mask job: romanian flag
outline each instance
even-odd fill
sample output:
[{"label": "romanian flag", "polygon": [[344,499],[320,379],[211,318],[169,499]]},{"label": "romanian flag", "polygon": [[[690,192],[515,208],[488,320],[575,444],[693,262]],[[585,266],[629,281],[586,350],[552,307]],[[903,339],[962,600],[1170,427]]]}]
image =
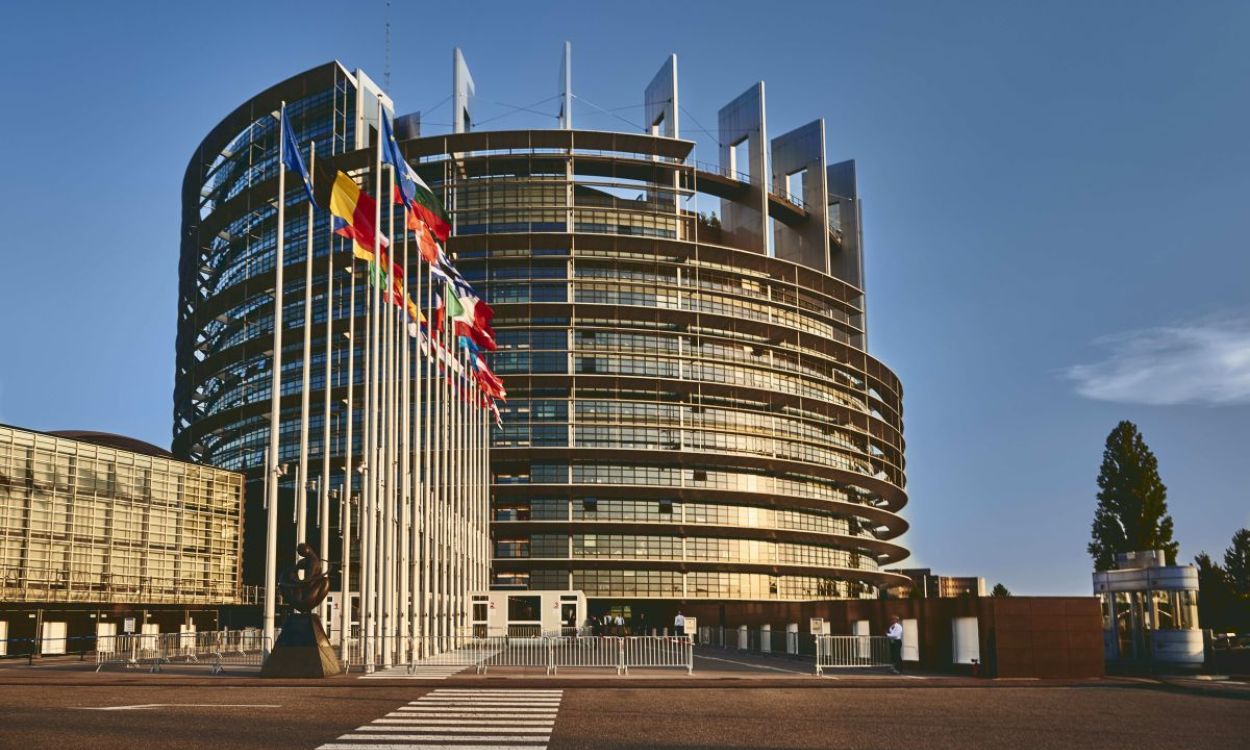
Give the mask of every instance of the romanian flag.
[{"label": "romanian flag", "polygon": [[[353,240],[354,256],[372,263],[375,259],[375,245],[378,238],[374,224],[377,205],[373,198],[362,191],[350,177],[340,171],[336,176],[333,184],[329,205],[335,233]],[[384,236],[380,237],[384,258],[390,241]]]}]

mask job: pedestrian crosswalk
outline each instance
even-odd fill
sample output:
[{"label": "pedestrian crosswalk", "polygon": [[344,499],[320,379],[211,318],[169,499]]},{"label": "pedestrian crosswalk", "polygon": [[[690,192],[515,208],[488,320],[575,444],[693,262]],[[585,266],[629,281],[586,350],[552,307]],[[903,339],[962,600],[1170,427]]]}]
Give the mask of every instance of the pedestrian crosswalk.
[{"label": "pedestrian crosswalk", "polygon": [[485,651],[481,649],[458,649],[419,659],[411,665],[404,665],[385,668],[363,675],[361,679],[390,679],[441,680],[462,672],[472,667],[476,667],[482,659],[497,653],[497,650]]},{"label": "pedestrian crosswalk", "polygon": [[438,689],[374,721],[319,747],[318,750],[544,750],[550,740],[562,698],[561,689]]},{"label": "pedestrian crosswalk", "polygon": [[362,675],[360,679],[400,679],[423,680],[442,680],[459,673],[475,665],[472,664],[431,664],[415,663],[412,667],[401,666],[379,669],[371,673]]}]

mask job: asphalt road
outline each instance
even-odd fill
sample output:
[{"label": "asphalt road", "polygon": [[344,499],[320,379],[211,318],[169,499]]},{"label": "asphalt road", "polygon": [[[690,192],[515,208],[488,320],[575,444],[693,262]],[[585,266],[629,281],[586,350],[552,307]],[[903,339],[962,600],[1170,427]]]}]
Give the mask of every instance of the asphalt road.
[{"label": "asphalt road", "polygon": [[[1133,750],[1243,747],[1250,734],[1250,700],[1104,683],[1073,687],[1031,687],[1026,684],[987,687],[907,686],[848,687],[825,683],[809,688],[739,687],[565,687],[532,700],[548,704],[551,693],[559,693],[549,749],[618,750],[652,748],[822,748],[886,749],[1129,748]],[[383,740],[387,732],[419,732],[424,724],[441,724],[440,732],[458,732],[455,717],[426,721],[435,714],[411,714],[404,711],[460,711],[459,704],[482,700],[478,686],[432,687],[383,685],[365,686],[359,681],[312,687],[197,685],[51,685],[34,680],[0,686],[0,747],[110,750],[154,748],[315,748],[334,742],[371,746],[430,740]],[[471,725],[496,724],[503,728],[468,730],[506,732],[509,720],[492,718],[491,713],[510,711],[488,695]],[[380,739],[337,740],[365,725],[374,727]],[[493,679],[480,687],[500,691],[513,686]],[[510,744],[541,748],[533,739]],[[455,741],[439,741],[432,744],[455,748]],[[542,688],[540,681],[526,681],[526,687]]]}]

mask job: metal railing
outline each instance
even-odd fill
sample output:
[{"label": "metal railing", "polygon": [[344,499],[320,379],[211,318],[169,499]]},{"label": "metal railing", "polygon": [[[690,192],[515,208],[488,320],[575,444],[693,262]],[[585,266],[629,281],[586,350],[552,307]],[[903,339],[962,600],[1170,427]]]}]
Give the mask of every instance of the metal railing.
[{"label": "metal railing", "polygon": [[557,674],[561,668],[589,668],[612,669],[619,675],[628,673],[630,668],[681,668],[693,673],[693,640],[687,636],[597,636],[574,634],[570,635],[494,635],[479,637],[451,636],[411,639],[407,637],[379,639],[374,647],[378,650],[370,658],[359,638],[350,640],[348,668],[358,667],[371,672],[377,669],[405,668],[410,675],[428,667],[459,667],[483,674],[493,668],[541,669],[548,675]]},{"label": "metal railing", "polygon": [[698,643],[703,646],[784,656],[815,659],[816,674],[822,674],[824,670],[838,668],[876,668],[893,666],[888,638],[884,636],[830,635],[815,635],[785,628],[731,628],[712,626],[700,626],[698,636]]},{"label": "metal railing", "polygon": [[825,669],[836,668],[854,668],[891,666],[892,662],[888,637],[882,636],[852,635],[822,635],[816,637],[816,674],[821,675]]},{"label": "metal railing", "polygon": [[782,628],[772,629],[761,628],[757,629],[730,628],[714,626],[699,626],[698,643],[705,646],[790,656],[814,656],[816,652],[815,636]]},{"label": "metal railing", "polygon": [[684,667],[689,675],[693,673],[693,640],[687,636],[636,636],[622,639],[622,668],[627,673],[630,666],[646,668],[659,667]]},{"label": "metal railing", "polygon": [[112,664],[120,664],[128,668],[140,668],[145,666],[152,672],[160,672],[162,665],[176,662],[209,664],[214,674],[225,671],[227,667],[260,667],[269,650],[268,643],[260,630],[218,631],[148,634],[130,634],[102,636],[97,639],[96,658],[96,672]]},{"label": "metal railing", "polygon": [[[548,676],[568,668],[614,669],[618,675],[628,674],[630,668],[679,668],[693,674],[693,640],[690,636],[588,636],[574,628],[569,635],[497,635],[478,637],[465,634],[413,638],[409,637],[349,638],[345,657],[342,661],[344,669],[372,672],[386,668],[401,668],[412,674],[425,667],[472,669],[482,675],[492,668],[542,669]],[[96,672],[112,666],[160,672],[166,664],[208,665],[214,675],[232,668],[260,668],[271,647],[260,630],[248,630],[90,636],[55,639],[0,639],[0,654],[31,660],[41,656],[76,656],[83,661],[94,660]]]},{"label": "metal railing", "polygon": [[162,664],[178,662],[211,665],[214,674],[230,666],[260,666],[267,649],[261,631],[253,629],[244,630],[165,633],[149,633],[77,636],[57,638],[19,638],[0,640],[0,659],[26,659],[32,667],[37,659],[59,661],[76,656],[81,661],[94,661],[97,672],[109,665],[122,665],[128,668],[145,667],[154,672],[159,671]]}]

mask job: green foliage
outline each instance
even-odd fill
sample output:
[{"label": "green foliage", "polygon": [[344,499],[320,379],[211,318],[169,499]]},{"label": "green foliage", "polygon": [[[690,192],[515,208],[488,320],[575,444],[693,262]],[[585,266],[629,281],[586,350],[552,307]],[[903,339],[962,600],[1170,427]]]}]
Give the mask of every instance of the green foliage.
[{"label": "green foliage", "polygon": [[1198,570],[1199,586],[1199,622],[1201,627],[1221,632],[1235,629],[1235,598],[1226,571],[1213,561],[1207,553],[1203,552],[1195,557],[1194,563]]},{"label": "green foliage", "polygon": [[993,588],[991,594],[992,597],[1001,598],[1011,597],[1013,595],[1010,591],[1003,583],[999,582]]},{"label": "green foliage", "polygon": [[1095,569],[1100,571],[1114,568],[1116,553],[1163,549],[1168,564],[1175,564],[1179,544],[1173,540],[1173,521],[1167,511],[1166,488],[1159,477],[1157,460],[1132,422],[1122,420],[1108,436],[1098,479],[1098,503],[1092,527],[1092,540],[1087,548],[1094,561]]},{"label": "green foliage", "polygon": [[1243,528],[1234,533],[1231,546],[1226,549],[1224,557],[1224,566],[1231,588],[1240,597],[1250,597],[1250,529]]}]

